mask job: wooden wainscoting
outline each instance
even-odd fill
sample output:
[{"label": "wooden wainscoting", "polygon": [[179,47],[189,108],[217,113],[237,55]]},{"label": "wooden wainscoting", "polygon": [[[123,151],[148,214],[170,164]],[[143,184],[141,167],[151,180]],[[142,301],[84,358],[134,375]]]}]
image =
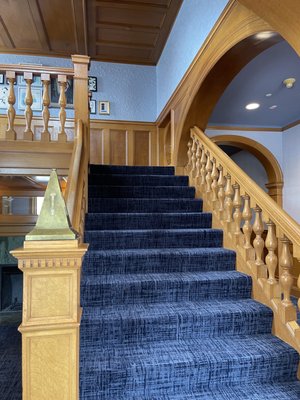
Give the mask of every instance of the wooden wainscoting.
[{"label": "wooden wainscoting", "polygon": [[90,163],[95,164],[133,165],[158,165],[158,154],[157,129],[155,123],[145,123],[122,121],[114,121],[92,120],[90,123],[90,138],[91,142],[90,149]]}]

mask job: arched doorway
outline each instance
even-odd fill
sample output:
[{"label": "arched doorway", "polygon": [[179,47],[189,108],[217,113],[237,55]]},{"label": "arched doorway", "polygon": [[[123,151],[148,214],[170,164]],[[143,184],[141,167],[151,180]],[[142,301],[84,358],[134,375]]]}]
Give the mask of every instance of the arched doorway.
[{"label": "arched doorway", "polygon": [[255,156],[262,164],[266,171],[268,179],[266,186],[269,195],[282,207],[282,198],[283,178],[283,174],[280,166],[277,160],[274,156],[266,147],[254,140],[246,137],[235,135],[221,135],[219,136],[215,136],[211,138],[216,144],[221,145],[226,145],[235,146],[241,149],[246,150]]},{"label": "arched doorway", "polygon": [[[291,44],[298,54],[300,54],[300,47],[298,39],[300,32],[300,26],[296,22],[300,17],[300,7],[292,7],[297,17],[293,17],[290,25],[289,20],[290,11],[289,6],[290,1],[276,8],[272,3],[272,7],[256,0],[252,1],[245,0],[238,2],[234,2],[225,18],[221,21],[216,33],[210,39],[209,46],[205,47],[193,66],[189,83],[186,92],[181,101],[174,105],[174,111],[177,123],[174,130],[174,144],[173,163],[177,166],[185,166],[187,159],[187,144],[190,134],[190,128],[196,125],[205,132],[209,116],[223,92],[230,82],[246,64],[259,54],[284,38]],[[266,31],[279,32],[264,40],[258,34]],[[266,9],[270,13],[266,19]],[[240,4],[245,3],[246,7]],[[275,0],[278,4],[280,0]],[[290,34],[286,33],[290,30]]]}]

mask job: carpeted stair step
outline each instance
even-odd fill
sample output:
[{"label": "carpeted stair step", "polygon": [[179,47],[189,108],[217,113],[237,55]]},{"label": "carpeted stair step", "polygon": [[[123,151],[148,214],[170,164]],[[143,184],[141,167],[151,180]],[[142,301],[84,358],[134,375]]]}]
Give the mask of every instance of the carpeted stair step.
[{"label": "carpeted stair step", "polygon": [[90,213],[86,215],[85,226],[85,230],[94,230],[141,229],[164,229],[195,228],[211,228],[212,217],[211,213],[113,213],[115,214],[107,213]]},{"label": "carpeted stair step", "polygon": [[199,302],[164,303],[142,305],[138,304],[127,306],[122,305],[107,307],[84,307],[81,325],[81,340],[89,342],[93,341],[100,346],[123,344],[145,343],[154,341],[195,339],[228,335],[237,335],[266,334],[271,332],[273,313],[269,308],[251,299],[233,300],[224,299]]},{"label": "carpeted stair step", "polygon": [[136,174],[166,175],[174,175],[175,171],[174,167],[168,167],[146,166],[128,166],[106,165],[90,165],[90,174],[123,174],[128,175],[126,174],[131,174],[138,175]]},{"label": "carpeted stair step", "polygon": [[89,176],[89,185],[97,185],[120,186],[187,186],[189,182],[188,176],[157,175],[130,175],[118,174],[108,175],[94,174]]},{"label": "carpeted stair step", "polygon": [[204,229],[174,229],[122,230],[85,231],[85,241],[90,244],[89,248],[92,250],[117,249],[128,249],[133,248],[137,249],[144,248],[173,248],[184,247],[188,248],[197,247],[222,247],[223,235],[222,230],[214,229]]},{"label": "carpeted stair step", "polygon": [[104,275],[83,276],[81,283],[81,300],[82,306],[106,306],[136,304],[144,304],[170,302],[198,301],[212,299],[237,299],[250,298],[251,294],[251,278],[236,271],[212,271],[210,272],[178,273],[150,274]]},{"label": "carpeted stair step", "polygon": [[[206,390],[199,392],[181,394],[177,395],[147,396],[130,397],[130,400],[300,400],[300,381],[289,381],[287,382],[283,382],[277,383],[277,382],[266,384],[268,383],[261,384],[257,383],[253,384],[245,384],[232,387],[228,387],[224,386],[222,389]],[[126,400],[129,398],[119,397],[119,400]],[[87,397],[91,400],[96,400],[96,397]]]},{"label": "carpeted stair step", "polygon": [[104,186],[90,185],[88,189],[89,197],[112,198],[168,198],[189,198],[191,199],[195,197],[195,188],[186,186]]},{"label": "carpeted stair step", "polygon": [[289,381],[296,379],[299,357],[298,352],[279,339],[270,335],[250,335],[203,339],[203,338],[184,341],[167,341],[135,345],[116,345],[102,348],[89,342],[83,343],[81,349],[81,362],[85,371],[81,376],[81,391],[84,398],[89,398],[89,393],[93,394],[97,392],[98,399],[122,399],[141,398],[145,396],[173,395],[190,391],[198,391],[216,388],[220,389],[230,386],[238,386],[250,383],[257,384]]},{"label": "carpeted stair step", "polygon": [[222,248],[175,248],[166,249],[137,249],[115,250],[89,250],[84,257],[82,272],[85,275],[112,274],[157,273],[211,271],[221,271],[234,270],[236,257],[235,252]]},{"label": "carpeted stair step", "polygon": [[160,198],[152,199],[116,198],[95,198],[89,197],[88,201],[89,211],[96,213],[125,213],[129,212],[140,213],[147,213],[145,212],[154,213],[165,212],[169,213],[174,212],[201,212],[203,203],[202,199],[164,199]]}]

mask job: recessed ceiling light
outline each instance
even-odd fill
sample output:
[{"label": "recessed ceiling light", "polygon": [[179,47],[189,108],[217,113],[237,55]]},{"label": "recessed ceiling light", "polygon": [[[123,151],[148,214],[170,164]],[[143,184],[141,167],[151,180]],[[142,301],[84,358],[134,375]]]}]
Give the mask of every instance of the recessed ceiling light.
[{"label": "recessed ceiling light", "polygon": [[250,103],[248,104],[244,107],[248,110],[254,110],[260,107],[260,104],[258,103]]},{"label": "recessed ceiling light", "polygon": [[264,95],[267,97],[271,97],[272,95],[272,93],[268,93]]},{"label": "recessed ceiling light", "polygon": [[277,105],[273,105],[268,108],[271,110],[276,109],[278,106]]},{"label": "recessed ceiling light", "polygon": [[261,40],[268,39],[275,35],[275,32],[269,31],[264,31],[266,32],[261,32],[256,34],[255,37],[256,38]]}]

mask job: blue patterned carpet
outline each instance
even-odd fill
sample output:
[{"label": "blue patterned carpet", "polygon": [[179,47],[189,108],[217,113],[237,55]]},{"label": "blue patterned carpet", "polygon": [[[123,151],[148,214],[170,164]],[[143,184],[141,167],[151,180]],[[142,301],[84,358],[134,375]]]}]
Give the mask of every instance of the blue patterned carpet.
[{"label": "blue patterned carpet", "polygon": [[211,215],[202,211],[202,201],[194,198],[195,190],[189,187],[187,177],[175,177],[173,168],[147,167],[92,166],[89,181],[89,213],[86,219],[85,241],[91,244],[84,260],[81,287],[83,313],[81,329],[80,360],[80,400],[251,400],[300,400],[300,384],[296,378],[299,356],[295,350],[271,334],[272,311],[251,299],[251,279],[235,270],[235,253],[222,248],[222,231],[211,229]]},{"label": "blue patterned carpet", "polygon": [[17,326],[6,326],[0,325],[0,400],[22,400],[22,389],[21,366],[21,336],[17,329]]}]

